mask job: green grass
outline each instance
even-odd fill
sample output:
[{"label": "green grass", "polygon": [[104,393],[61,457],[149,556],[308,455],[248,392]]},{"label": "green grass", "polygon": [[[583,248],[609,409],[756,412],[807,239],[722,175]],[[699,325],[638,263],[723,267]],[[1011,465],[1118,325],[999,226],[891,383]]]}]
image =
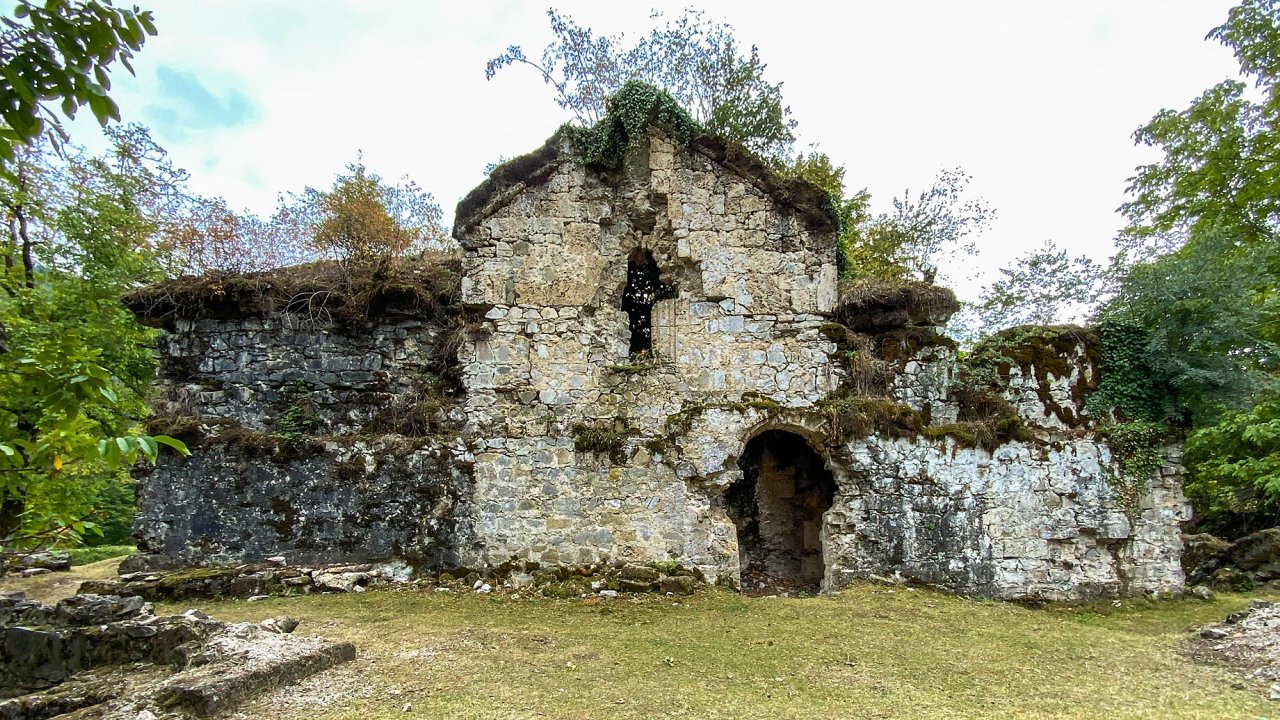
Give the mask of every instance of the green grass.
[{"label": "green grass", "polygon": [[1272,716],[1276,708],[1256,692],[1233,689],[1226,671],[1189,664],[1174,651],[1189,626],[1217,620],[1247,604],[1246,596],[1225,596],[1216,601],[1129,601],[1040,609],[869,585],[814,599],[756,599],[719,590],[677,601],[663,597],[612,600],[513,600],[508,597],[424,592],[391,592],[282,598],[253,603],[227,601],[200,605],[217,618],[250,621],[287,613],[304,621],[298,632],[355,642],[360,658],[315,680],[341,696],[308,702],[307,696],[324,694],[304,684],[244,708],[254,717],[403,718],[403,704],[428,717],[489,718],[679,717],[696,718],[1255,718]]},{"label": "green grass", "polygon": [[129,555],[135,552],[136,548],[131,545],[102,545],[104,546],[82,547],[72,548],[67,550],[71,558],[72,566],[78,566],[92,564],[105,560]]}]

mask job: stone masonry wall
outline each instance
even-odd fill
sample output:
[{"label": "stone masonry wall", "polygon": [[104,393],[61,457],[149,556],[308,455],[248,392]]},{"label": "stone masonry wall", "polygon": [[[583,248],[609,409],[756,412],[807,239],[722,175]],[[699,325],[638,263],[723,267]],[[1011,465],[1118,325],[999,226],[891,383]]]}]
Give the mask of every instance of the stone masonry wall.
[{"label": "stone masonry wall", "polygon": [[457,548],[465,544],[470,534],[468,465],[447,447],[405,448],[403,444],[363,440],[316,442],[284,457],[256,452],[240,444],[212,441],[197,449],[189,459],[163,458],[155,468],[138,473],[141,500],[135,534],[140,554],[130,558],[126,570],[156,569],[209,564],[239,564],[282,555],[293,565],[351,563],[400,559],[426,570],[457,566]]},{"label": "stone masonry wall", "polygon": [[274,430],[292,405],[305,414],[317,434],[337,434],[361,430],[391,399],[420,392],[431,367],[440,360],[433,354],[442,326],[429,318],[390,316],[371,328],[356,332],[339,330],[335,324],[283,313],[262,317],[243,317],[229,320],[178,318],[160,343],[161,364],[155,408],[158,413],[226,418],[245,428],[262,431]]},{"label": "stone masonry wall", "polygon": [[[477,437],[476,490],[478,563],[499,563],[514,558],[542,562],[584,562],[621,555],[646,562],[678,558],[700,567],[711,578],[736,573],[737,557],[732,525],[718,505],[718,491],[699,487],[683,469],[680,444],[693,439],[690,434],[666,443],[668,417],[704,403],[739,402],[748,395],[786,406],[810,407],[834,388],[839,378],[829,359],[831,344],[817,332],[835,303],[835,253],[829,237],[814,235],[795,214],[779,210],[763,190],[703,156],[677,149],[664,137],[654,136],[619,173],[604,178],[575,161],[560,162],[544,181],[493,210],[465,234],[463,301],[484,313],[489,325],[462,349],[468,434]],[[650,251],[678,296],[655,305],[652,356],[639,372],[628,366],[629,328],[621,306],[629,254],[638,247]],[[575,450],[574,428],[592,424],[625,426],[616,464],[605,454]],[[715,437],[738,437],[725,428]]]},{"label": "stone masonry wall", "polygon": [[[873,332],[904,339],[881,395],[852,398],[848,339],[839,342],[838,306],[834,223],[818,218],[765,171],[744,169],[706,145],[678,146],[656,131],[633,146],[619,170],[584,165],[564,134],[495,174],[461,205],[455,235],[463,247],[460,309],[470,321],[456,355],[463,391],[452,408],[441,410],[452,437],[427,443],[360,436],[379,412],[433,388],[443,324],[428,317],[389,314],[361,333],[340,333],[332,325],[297,325],[284,316],[179,321],[163,345],[162,411],[231,422],[243,431],[271,437],[305,389],[310,437],[253,449],[223,433],[186,461],[169,458],[141,480],[140,548],[153,563],[239,562],[279,554],[311,563],[405,558],[422,567],[497,567],[514,560],[546,566],[677,560],[714,582],[739,583],[742,549],[725,494],[746,476],[739,463],[750,440],[771,429],[799,436],[823,459],[836,488],[820,524],[824,590],[834,590],[860,578],[907,578],[967,593],[1007,598],[1077,598],[1181,589],[1179,522],[1187,517],[1175,447],[1157,477],[1125,479],[1083,409],[1083,396],[1099,374],[1085,336],[1071,335],[991,368],[990,378],[1026,430],[995,445],[960,440],[969,418],[958,388],[975,374],[931,328],[946,318],[903,311],[900,328],[877,318]],[[629,318],[622,308],[630,258],[648,252],[673,292],[652,306],[652,349],[632,357]],[[875,428],[856,438],[836,432],[832,412],[861,403],[914,417],[911,428]],[[1115,488],[1136,484],[1132,502]]]},{"label": "stone masonry wall", "polygon": [[[139,551],[126,566],[135,569],[251,562],[282,554],[292,563],[337,563],[404,559],[423,569],[457,566],[457,550],[469,538],[470,456],[465,447],[449,445],[447,438],[404,438],[374,422],[438,395],[443,380],[436,375],[444,361],[435,353],[445,323],[435,317],[396,312],[361,331],[284,313],[228,319],[175,318],[160,345],[161,363],[152,429],[179,435],[193,447],[191,458],[163,456],[157,466],[138,470],[139,514],[134,528]],[[437,419],[447,423],[443,407]]]}]

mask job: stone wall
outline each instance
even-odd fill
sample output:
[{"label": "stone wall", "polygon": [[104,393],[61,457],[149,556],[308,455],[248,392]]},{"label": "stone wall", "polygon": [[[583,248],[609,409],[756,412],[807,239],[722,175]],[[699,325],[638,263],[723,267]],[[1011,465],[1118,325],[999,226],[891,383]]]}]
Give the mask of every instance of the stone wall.
[{"label": "stone wall", "polygon": [[[175,322],[165,342],[161,408],[172,416],[199,417],[212,438],[192,460],[167,459],[142,481],[141,547],[155,563],[241,562],[284,553],[291,562],[411,559],[420,567],[517,567],[679,561],[713,582],[740,584],[745,553],[760,551],[764,566],[804,566],[793,580],[834,590],[860,578],[901,578],[992,597],[1062,599],[1181,589],[1179,522],[1186,517],[1176,447],[1153,478],[1124,478],[1083,405],[1100,374],[1095,339],[1080,328],[1019,329],[962,362],[937,329],[955,308],[954,295],[921,283],[867,285],[837,295],[834,216],[820,190],[792,185],[704,140],[679,146],[657,131],[635,141],[619,169],[587,165],[563,132],[535,153],[501,167],[460,205],[455,234],[462,246],[460,292],[451,312],[468,319],[463,333],[431,314],[376,314],[361,332],[340,331],[334,323],[297,325],[281,313]],[[651,348],[636,356],[626,304],[628,269],[640,256],[654,262],[668,291],[653,299]],[[389,409],[417,407],[428,400],[434,441],[363,437]],[[455,364],[462,391],[442,403],[439,368]],[[739,540],[748,523],[766,524],[756,551]],[[298,418],[301,396],[311,421],[301,438],[282,418]],[[796,463],[796,442],[809,446],[817,460]],[[830,495],[814,498],[778,494],[820,487]]]},{"label": "stone wall", "polygon": [[341,434],[363,430],[378,412],[387,408],[394,399],[424,392],[424,384],[436,380],[431,373],[442,363],[436,352],[443,326],[428,317],[386,317],[371,327],[354,332],[331,322],[291,313],[277,313],[263,317],[240,317],[232,319],[175,318],[160,343],[161,364],[155,409],[159,414],[192,415],[230,419],[245,428],[262,431],[278,431],[289,416],[315,434]]},{"label": "stone wall", "polygon": [[[836,301],[836,252],[829,234],[814,232],[796,212],[780,212],[766,191],[704,155],[676,148],[659,134],[633,154],[624,170],[603,176],[573,159],[565,137],[552,138],[560,154],[522,194],[500,196],[472,226],[460,219],[464,274],[462,300],[487,318],[484,330],[462,345],[468,435],[476,437],[477,565],[518,559],[539,562],[589,562],[619,555],[641,561],[685,560],[713,578],[737,573],[737,545],[716,491],[707,492],[682,466],[679,437],[666,444],[669,418],[701,405],[742,401],[745,395],[780,406],[810,407],[833,389],[840,379],[830,360],[831,344],[818,331]],[[621,309],[629,256],[638,249],[650,252],[677,296],[654,305],[652,356],[629,359],[628,317]],[[612,453],[575,450],[575,429],[584,426],[624,427]],[[711,439],[731,436],[727,427]]]},{"label": "stone wall", "polygon": [[442,357],[439,348],[449,323],[432,312],[388,311],[364,328],[353,328],[328,318],[284,312],[250,312],[238,317],[167,316],[151,430],[179,436],[193,448],[191,458],[163,455],[156,467],[137,470],[139,513],[134,532],[140,553],[125,563],[126,570],[251,562],[282,554],[294,564],[328,564],[403,559],[420,568],[453,567],[470,531],[470,453],[448,433],[451,381],[446,375],[453,359]]},{"label": "stone wall", "polygon": [[421,568],[455,567],[458,548],[466,544],[470,533],[470,483],[467,456],[448,447],[430,446],[415,449],[403,439],[314,440],[293,448],[285,444],[268,450],[247,445],[243,440],[221,441],[214,437],[195,449],[191,458],[165,457],[153,468],[138,472],[140,504],[135,534],[140,554],[127,560],[124,571],[208,564],[237,564],[282,555],[293,565],[347,563],[401,559]]}]

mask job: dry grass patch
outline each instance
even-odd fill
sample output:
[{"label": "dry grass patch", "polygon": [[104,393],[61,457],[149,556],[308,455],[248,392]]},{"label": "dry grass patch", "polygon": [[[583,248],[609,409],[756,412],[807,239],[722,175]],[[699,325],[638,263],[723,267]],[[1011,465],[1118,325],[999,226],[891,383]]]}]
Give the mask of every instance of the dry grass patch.
[{"label": "dry grass patch", "polygon": [[26,578],[10,575],[0,579],[0,590],[25,592],[28,598],[55,605],[58,600],[75,594],[80,584],[87,580],[97,580],[114,579],[118,574],[118,568],[124,557],[117,557],[82,565],[76,564],[71,572],[53,572]]},{"label": "dry grass patch", "polygon": [[469,718],[689,717],[694,718],[783,717],[866,718],[1258,718],[1275,709],[1258,695],[1232,689],[1226,673],[1185,663],[1173,650],[1187,626],[1219,619],[1244,605],[1244,597],[1231,596],[1214,603],[1124,601],[1118,609],[1109,604],[1041,609],[863,585],[831,597],[802,600],[750,598],[719,591],[679,601],[661,597],[599,601],[512,600],[508,597],[409,592],[383,592],[205,604],[204,610],[227,620],[256,620],[287,613],[303,620],[302,632],[355,642],[361,655],[355,662],[263,699],[245,709],[246,717],[403,718],[405,706],[429,716]]}]

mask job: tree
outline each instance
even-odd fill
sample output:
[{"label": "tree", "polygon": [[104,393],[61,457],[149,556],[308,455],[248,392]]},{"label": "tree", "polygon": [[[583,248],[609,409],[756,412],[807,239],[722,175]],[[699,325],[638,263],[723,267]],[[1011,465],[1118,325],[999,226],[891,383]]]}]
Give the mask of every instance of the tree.
[{"label": "tree", "polygon": [[323,191],[308,187],[301,194],[282,197],[280,208],[271,222],[283,235],[323,256],[356,262],[366,262],[429,249],[444,249],[449,243],[447,231],[443,227],[442,212],[432,195],[407,178],[394,185],[386,184],[378,174],[370,173],[362,161],[347,164],[347,174],[338,176],[329,190]]},{"label": "tree", "polygon": [[153,188],[126,133],[117,134],[114,150],[105,157],[57,160],[46,143],[23,148],[16,170],[0,190],[11,221],[15,197],[31,210],[24,236],[13,234],[18,224],[11,222],[5,274],[0,280],[0,324],[5,328],[6,344],[0,363],[0,548],[15,549],[90,529],[95,491],[140,457],[155,458],[162,444],[186,453],[179,440],[140,433],[138,426],[146,411],[144,399],[155,369],[151,330],[141,326],[119,302],[123,291],[160,273],[153,225],[142,210]]},{"label": "tree", "polygon": [[[782,162],[789,159],[796,124],[782,100],[780,83],[769,83],[763,78],[767,68],[754,45],[744,52],[734,37],[732,25],[710,21],[703,12],[688,9],[678,18],[655,28],[629,46],[624,35],[598,37],[554,9],[547,10],[555,40],[544,49],[540,61],[533,61],[515,44],[486,64],[486,78],[491,79],[501,68],[518,63],[532,67],[555,89],[557,105],[571,112],[580,124],[591,125],[604,118],[607,100],[629,80],[639,80],[666,90],[714,135],[737,141],[759,155]],[[656,22],[664,16],[655,11],[650,18]]]},{"label": "tree", "polygon": [[[1280,510],[1268,463],[1251,461],[1265,448],[1273,420],[1280,347],[1280,168],[1275,161],[1280,145],[1280,4],[1272,0],[1244,0],[1208,37],[1230,47],[1239,61],[1242,75],[1257,87],[1252,93],[1245,82],[1229,79],[1207,90],[1182,111],[1163,110],[1135,133],[1135,142],[1160,150],[1160,160],[1139,167],[1127,187],[1132,199],[1120,208],[1129,221],[1110,273],[1114,297],[1103,310],[1102,319],[1137,327],[1146,339],[1140,349],[1150,376],[1128,380],[1126,385],[1158,384],[1169,389],[1163,399],[1171,421],[1190,425],[1187,491],[1201,517],[1216,518],[1226,532],[1249,526],[1252,518]],[[1251,506],[1230,500],[1241,497],[1261,499]]]},{"label": "tree", "polygon": [[939,264],[962,254],[977,254],[977,246],[972,238],[985,230],[995,218],[994,211],[982,198],[963,198],[971,177],[959,168],[941,171],[931,188],[912,197],[910,190],[893,199],[893,211],[876,216],[854,231],[849,242],[851,273],[887,277],[901,277],[918,274],[924,281],[933,282],[939,271]]},{"label": "tree", "polygon": [[984,289],[973,310],[982,328],[989,332],[1018,325],[1034,324],[1043,325],[1081,322],[1094,310],[1098,302],[1102,267],[1086,256],[1070,257],[1065,249],[1060,249],[1050,240],[1046,240],[1041,247],[1016,258],[1012,265],[999,269],[1002,277]]},{"label": "tree", "polygon": [[31,0],[19,0],[13,18],[0,18],[0,144],[0,169],[15,159],[16,147],[31,142],[51,129],[54,143],[67,139],[57,112],[48,105],[59,100],[58,109],[66,118],[74,118],[78,110],[86,104],[101,124],[120,119],[118,108],[109,96],[111,65],[118,61],[132,73],[131,57],[156,30],[150,11],[119,9],[98,1],[45,0],[42,5]]}]

